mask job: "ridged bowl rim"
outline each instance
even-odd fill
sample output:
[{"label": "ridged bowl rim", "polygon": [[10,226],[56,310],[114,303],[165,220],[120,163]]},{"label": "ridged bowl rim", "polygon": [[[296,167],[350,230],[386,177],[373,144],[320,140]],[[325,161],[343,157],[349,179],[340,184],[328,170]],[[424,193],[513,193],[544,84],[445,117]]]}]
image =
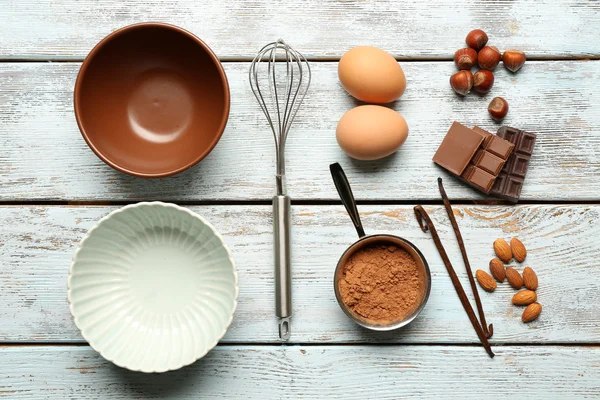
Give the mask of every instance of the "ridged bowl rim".
[{"label": "ridged bowl rim", "polygon": [[[148,373],[159,373],[176,370],[192,364],[202,358],[217,345],[219,341],[223,338],[233,319],[234,314],[237,308],[239,291],[236,265],[231,252],[220,233],[214,227],[211,223],[198,214],[186,208],[174,204],[157,201],[151,202],[141,202],[124,206],[111,212],[96,222],[88,231],[78,245],[73,255],[69,269],[69,273],[67,283],[67,298],[69,305],[69,309],[75,324],[88,344],[105,359],[120,367],[133,371]],[[198,355],[195,355],[193,360],[189,362],[180,364],[173,368],[164,368],[144,369],[143,367],[135,368],[128,364],[106,356],[102,350],[96,346],[88,339],[88,335],[75,313],[72,295],[72,282],[73,270],[80,252],[92,234],[99,228],[101,224],[119,214],[141,206],[161,207],[170,208],[185,212],[192,218],[198,220],[210,229],[219,240],[226,252],[231,263],[234,280],[235,291],[233,301],[233,306],[229,318],[222,331],[211,345],[207,346],[205,351]]]}]

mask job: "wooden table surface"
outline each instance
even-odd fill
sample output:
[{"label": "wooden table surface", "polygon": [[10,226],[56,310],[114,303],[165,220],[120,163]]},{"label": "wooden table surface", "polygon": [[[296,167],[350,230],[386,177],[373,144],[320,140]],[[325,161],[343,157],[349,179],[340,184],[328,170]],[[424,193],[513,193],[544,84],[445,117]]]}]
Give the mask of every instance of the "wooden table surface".
[{"label": "wooden table surface", "polygon": [[[469,398],[598,398],[600,389],[600,90],[600,3],[593,0],[284,1],[84,0],[0,0],[0,398],[93,398],[110,399],[199,398],[268,399],[291,398]],[[158,376],[125,371],[100,358],[84,341],[72,321],[66,299],[66,276],[74,248],[93,223],[118,206],[142,200],[170,201],[187,206],[209,220],[223,234],[237,261],[240,288],[239,303],[232,326],[216,349],[190,367]],[[164,21],[186,28],[207,42],[223,60],[231,87],[231,114],[225,134],[213,152],[195,168],[170,179],[146,180],[126,176],[107,167],[89,149],[79,133],[72,109],[72,90],[81,61],[97,41],[117,28],[141,21]],[[332,274],[339,255],[356,237],[329,176],[328,165],[337,160],[343,165],[352,183],[367,232],[395,232],[420,246],[428,260],[432,271],[432,291],[428,305],[414,324],[397,332],[377,334],[358,328],[339,310],[332,288]],[[263,44],[281,37],[308,56],[314,71],[311,90],[291,132],[287,150],[289,191],[293,199],[293,334],[288,344],[279,344],[273,301],[272,215],[269,203],[274,190],[274,151],[272,137],[247,83],[248,62]],[[416,203],[427,205],[465,286],[467,279],[454,237],[437,192],[436,177],[444,177],[474,268],[485,268],[493,254],[491,244],[496,237],[520,237],[529,249],[528,262],[540,275],[539,300],[545,308],[539,320],[529,324],[520,323],[521,310],[509,304],[514,291],[504,284],[493,293],[480,293],[488,320],[496,326],[492,343],[497,357],[489,359],[479,344],[429,234],[421,233],[411,210]],[[357,103],[340,87],[336,72],[339,56],[355,45],[375,45],[398,57],[408,79],[406,94],[392,107],[404,115],[411,129],[408,140],[396,155],[379,162],[356,162],[343,155],[335,140],[335,126],[342,114]],[[503,123],[538,133],[538,139],[520,205],[515,206],[485,198],[435,167],[430,158],[453,120],[496,130],[485,110],[491,96],[507,97],[511,110]],[[498,67],[495,86],[489,96],[458,98],[447,85],[454,68],[452,56],[470,29],[483,28],[498,49],[517,48],[526,51],[529,60],[517,75]]]}]

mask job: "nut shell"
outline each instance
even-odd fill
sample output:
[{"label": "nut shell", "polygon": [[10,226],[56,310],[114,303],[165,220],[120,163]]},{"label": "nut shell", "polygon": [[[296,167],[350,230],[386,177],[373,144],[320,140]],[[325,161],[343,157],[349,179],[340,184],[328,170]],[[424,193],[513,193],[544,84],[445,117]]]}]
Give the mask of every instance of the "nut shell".
[{"label": "nut shell", "polygon": [[479,29],[475,29],[470,32],[469,33],[466,38],[466,42],[467,46],[477,51],[481,50],[487,44],[488,40],[488,36],[483,30]]},{"label": "nut shell", "polygon": [[474,80],[473,89],[477,92],[481,94],[487,94],[491,89],[493,85],[494,81],[494,74],[490,71],[481,69],[474,74]]},{"label": "nut shell", "polygon": [[478,282],[481,287],[485,290],[489,292],[493,292],[496,289],[497,285],[495,280],[489,274],[482,270],[477,270],[475,275]]},{"label": "nut shell", "polygon": [[506,275],[506,278],[508,282],[514,289],[518,289],[522,288],[523,284],[523,279],[519,273],[518,271],[511,267],[507,267],[505,271]]},{"label": "nut shell", "polygon": [[464,96],[469,93],[473,85],[473,74],[468,70],[462,70],[451,76],[450,80],[450,84],[454,91],[459,94]]},{"label": "nut shell", "polygon": [[527,290],[522,290],[514,295],[512,299],[512,303],[515,305],[520,306],[524,306],[536,302],[537,298],[536,292],[535,291]]},{"label": "nut shell", "polygon": [[538,287],[538,279],[536,274],[533,270],[533,269],[528,266],[523,270],[523,282],[526,288],[530,290],[534,290],[535,291]]},{"label": "nut shell", "polygon": [[533,321],[538,318],[542,311],[542,305],[536,302],[527,306],[523,312],[522,317],[522,322],[527,323]]},{"label": "nut shell", "polygon": [[503,263],[500,259],[496,258],[495,258],[490,261],[489,266],[490,271],[492,276],[499,282],[504,282],[506,276],[505,267]]},{"label": "nut shell", "polygon": [[496,47],[492,46],[485,46],[479,51],[478,56],[478,64],[481,69],[492,70],[497,66],[500,61],[502,57],[499,51]]},{"label": "nut shell", "polygon": [[515,259],[519,262],[523,262],[525,259],[527,255],[527,251],[525,247],[522,242],[518,239],[516,238],[512,238],[510,242],[510,245],[512,253]]},{"label": "nut shell", "polygon": [[508,112],[508,103],[504,98],[500,97],[493,98],[488,107],[488,111],[492,118],[493,119],[498,122],[502,120],[506,116]]},{"label": "nut shell", "polygon": [[469,70],[475,66],[477,62],[478,56],[477,52],[473,49],[468,47],[466,48],[460,49],[456,51],[454,57],[454,61],[456,65],[459,70]]},{"label": "nut shell", "polygon": [[526,56],[524,52],[517,50],[508,50],[504,52],[502,57],[503,65],[509,70],[514,73],[518,71],[524,64],[526,60]]},{"label": "nut shell", "polygon": [[499,259],[506,263],[510,262],[512,258],[512,252],[510,246],[503,238],[499,238],[494,241],[493,246],[494,250],[496,254]]}]

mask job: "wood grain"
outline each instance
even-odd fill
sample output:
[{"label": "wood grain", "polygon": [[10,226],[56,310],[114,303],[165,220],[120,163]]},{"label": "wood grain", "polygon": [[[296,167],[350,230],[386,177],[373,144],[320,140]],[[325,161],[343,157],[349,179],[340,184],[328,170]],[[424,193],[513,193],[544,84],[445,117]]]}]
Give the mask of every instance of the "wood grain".
[{"label": "wood grain", "polygon": [[[374,162],[357,162],[345,156],[336,143],[335,130],[339,118],[356,104],[339,85],[336,63],[313,63],[313,84],[288,140],[287,152],[288,190],[293,199],[329,200],[338,198],[327,169],[330,163],[340,160],[353,184],[357,198],[375,200],[439,200],[435,178],[448,175],[431,162],[431,158],[453,120],[494,130],[498,127],[489,118],[486,108],[491,96],[502,95],[508,99],[511,108],[505,124],[536,132],[538,136],[535,153],[522,195],[523,200],[598,200],[600,165],[596,151],[600,146],[600,93],[593,88],[600,86],[600,61],[528,62],[518,74],[512,75],[502,68],[498,68],[494,90],[486,97],[470,96],[460,99],[449,87],[448,78],[455,68],[451,62],[402,62],[408,79],[408,87],[403,99],[392,106],[407,118],[410,129],[409,139],[396,155]],[[224,136],[211,154],[196,167],[176,177],[154,180],[129,177],[106,166],[90,151],[79,133],[72,110],[72,91],[79,65],[74,63],[45,64],[41,63],[0,63],[0,148],[0,200],[16,201],[47,200],[269,200],[274,192],[274,148],[272,136],[247,83],[248,63],[225,63],[232,94],[231,116]],[[445,182],[454,199],[482,199],[481,194],[449,177]]]},{"label": "wood grain", "polygon": [[0,373],[3,377],[0,387],[0,398],[20,398],[151,399],[167,398],[188,399],[250,399],[291,399],[295,398],[320,399],[429,399],[433,398],[456,399],[483,399],[483,394],[505,398],[563,399],[595,398],[600,396],[598,359],[600,352],[599,347],[500,347],[494,360],[489,359],[482,350],[476,347],[434,346],[235,346],[217,347],[203,359],[182,370],[158,375],[136,373],[121,369],[104,360],[88,347],[18,347],[0,347]]},{"label": "wood grain", "polygon": [[[523,206],[517,207],[457,206],[455,212],[463,234],[473,270],[486,268],[493,255],[492,242],[498,237],[522,239],[529,252],[525,264],[516,267],[520,271],[528,264],[537,272],[539,279],[538,299],[545,309],[538,320],[526,325],[520,322],[522,309],[511,305],[510,300],[515,291],[505,282],[493,293],[480,292],[488,321],[495,326],[493,344],[528,343],[600,343],[600,281],[594,278],[599,272],[597,237],[600,233],[596,224],[600,216],[600,206]],[[341,206],[293,206],[293,296],[292,343],[400,342],[405,343],[477,343],[477,339],[464,312],[430,236],[420,231],[410,206],[359,206],[367,233],[386,232],[404,237],[418,246],[428,260],[432,274],[432,290],[429,302],[420,317],[407,328],[389,333],[373,334],[354,325],[338,307],[332,287],[333,271],[340,255],[357,238],[350,220]],[[93,223],[114,208],[102,207],[0,207],[0,342],[40,342],[83,341],[72,321],[66,299],[66,279],[71,256],[76,245]],[[238,267],[240,287],[239,303],[233,323],[224,339],[228,343],[276,343],[277,339],[273,297],[273,261],[271,208],[267,206],[204,206],[191,208],[212,222],[231,248]],[[471,293],[458,247],[443,207],[427,207],[467,292]]]},{"label": "wood grain", "polygon": [[250,58],[267,42],[282,37],[311,57],[339,57],[348,49],[357,45],[377,45],[402,58],[449,58],[457,48],[464,46],[464,39],[470,30],[480,27],[489,33],[491,43],[501,49],[514,48],[525,50],[530,57],[573,56],[599,56],[597,27],[600,23],[600,5],[593,0],[497,0],[493,2],[470,0],[438,0],[434,3],[421,1],[320,1],[310,0],[288,1],[246,0],[223,1],[217,0],[197,2],[181,0],[164,1],[156,0],[134,1],[63,0],[59,2],[48,0],[22,0],[5,3],[0,9],[0,57],[7,59],[82,59],[98,41],[114,30],[129,24],[148,21],[169,22],[190,30],[208,43],[223,58]]},{"label": "wood grain", "polygon": [[[370,1],[162,0],[23,0],[0,2],[0,201],[20,206],[0,206],[0,344],[0,398],[179,399],[218,398],[241,399],[341,398],[356,399],[436,398],[480,399],[484,396],[551,399],[600,397],[600,292],[598,248],[600,205],[551,205],[558,201],[598,201],[600,190],[600,93],[599,3],[594,0],[502,0]],[[538,133],[538,143],[521,199],[548,205],[454,207],[474,269],[487,269],[495,237],[519,237],[529,249],[526,263],[537,272],[540,283],[538,296],[545,309],[539,319],[527,325],[519,322],[522,309],[509,304],[514,291],[505,282],[493,293],[480,292],[488,320],[495,325],[493,361],[486,357],[462,309],[430,236],[419,231],[410,206],[376,205],[359,206],[367,233],[392,232],[417,244],[430,262],[433,284],[429,304],[413,325],[396,332],[375,335],[352,324],[338,307],[332,288],[333,270],[342,251],[355,240],[355,233],[341,205],[293,205],[293,235],[294,313],[290,346],[278,345],[273,303],[272,209],[267,205],[193,206],[222,232],[237,261],[240,285],[239,307],[225,339],[207,357],[187,368],[163,375],[146,375],[123,370],[106,361],[85,344],[73,323],[66,302],[66,279],[73,250],[95,221],[117,207],[25,205],[37,201],[118,201],[163,200],[179,202],[268,201],[274,192],[274,151],[271,135],[247,84],[248,61],[266,42],[282,37],[312,60],[313,86],[291,132],[287,151],[289,192],[295,200],[338,201],[328,170],[329,163],[341,161],[360,201],[439,201],[435,179],[441,175],[452,199],[481,201],[484,197],[456,181],[431,163],[431,157],[453,120],[496,130],[485,109],[493,95],[508,98],[511,110],[503,123]],[[97,159],[81,138],[73,115],[72,92],[80,62],[100,39],[120,27],[142,21],[162,21],[182,26],[202,38],[225,63],[232,94],[231,115],[224,137],[208,158],[186,173],[168,179],[144,180],[117,173]],[[335,140],[335,127],[342,114],[357,104],[338,83],[336,62],[345,51],[357,45],[376,45],[400,59],[409,83],[402,100],[390,106],[404,115],[410,127],[409,139],[397,155],[375,162],[356,162],[343,155]],[[492,46],[525,50],[529,60],[517,75],[498,67],[494,89],[485,97],[458,98],[448,86],[448,77],[456,70],[450,59],[470,29],[486,29]],[[467,278],[449,222],[442,207],[429,206],[431,214],[468,294]]]}]

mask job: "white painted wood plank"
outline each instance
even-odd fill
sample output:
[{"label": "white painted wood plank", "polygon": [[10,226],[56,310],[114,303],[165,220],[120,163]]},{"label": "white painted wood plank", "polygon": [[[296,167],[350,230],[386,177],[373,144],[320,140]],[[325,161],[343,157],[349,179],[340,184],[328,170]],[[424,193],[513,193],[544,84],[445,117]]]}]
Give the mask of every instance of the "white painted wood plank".
[{"label": "white painted wood plank", "polygon": [[[535,153],[522,195],[525,200],[577,200],[598,199],[600,191],[600,155],[600,93],[594,89],[600,85],[600,61],[578,62],[528,62],[517,75],[512,76],[502,68],[498,69],[495,87],[489,96],[460,98],[449,88],[448,77],[455,69],[451,62],[402,62],[409,81],[406,93],[393,107],[404,115],[410,127],[409,139],[396,155],[377,162],[357,162],[345,156],[335,141],[335,129],[340,116],[356,104],[337,82],[337,63],[313,63],[314,76],[312,88],[290,134],[287,150],[289,192],[294,199],[336,199],[337,195],[328,172],[330,162],[340,161],[346,169],[359,199],[439,199],[435,178],[447,175],[430,160],[453,120],[494,130],[497,125],[490,121],[486,108],[492,94],[505,96],[510,104],[510,112],[504,123],[539,133]],[[72,63],[50,64],[34,63],[0,64],[0,200],[139,200],[143,199],[192,200],[230,200],[270,199],[274,191],[274,147],[271,134],[247,83],[248,63],[225,63],[232,94],[231,116],[224,136],[212,153],[196,167],[176,177],[154,180],[129,177],[106,166],[90,151],[79,133],[72,110],[72,91],[79,65]],[[482,195],[449,177],[445,183],[455,198],[480,199]]]},{"label": "white painted wood plank", "polygon": [[116,399],[214,399],[218,398],[237,399],[361,399],[481,399],[488,396],[496,398],[561,399],[597,398],[600,394],[599,347],[500,347],[494,359],[489,359],[483,350],[476,347],[430,346],[218,346],[203,359],[179,371],[157,375],[136,373],[118,368],[103,359],[88,347],[18,347],[0,348],[0,397],[38,399],[55,398]]},{"label": "white painted wood plank", "polygon": [[493,2],[472,0],[438,0],[434,2],[414,1],[327,1],[309,0],[291,1],[245,0],[223,1],[219,0],[201,1],[181,0],[173,1],[147,0],[142,3],[134,0],[67,0],[58,2],[49,0],[5,1],[0,10],[0,58],[82,58],[102,38],[117,28],[133,23],[148,21],[158,21],[172,23],[190,30],[208,43],[221,57],[251,57],[267,42],[282,37],[311,57],[339,57],[348,48],[362,44],[377,45],[400,57],[449,57],[463,44],[466,34],[472,29],[481,28],[487,31],[492,43],[501,49],[518,48],[525,50],[530,56],[587,56],[600,54],[597,28],[600,23],[600,5],[593,0],[498,0]]},{"label": "white painted wood plank", "polygon": [[[598,253],[600,206],[524,206],[520,207],[456,206],[456,213],[474,269],[485,268],[493,255],[492,242],[498,237],[510,238],[516,236],[522,239],[528,249],[527,263],[538,273],[540,284],[538,296],[545,309],[538,321],[525,325],[520,322],[521,309],[509,304],[514,291],[505,282],[493,293],[480,292],[488,320],[495,325],[493,343],[600,343],[600,289]],[[409,206],[360,206],[366,231],[398,234],[416,244],[426,256],[432,271],[432,290],[428,306],[412,325],[396,332],[372,334],[354,325],[339,308],[332,288],[333,272],[340,255],[356,238],[351,222],[341,206],[293,206],[293,294],[294,298],[291,343],[397,342],[408,343],[477,343],[477,339],[449,279],[448,275],[429,235],[421,232]],[[66,299],[66,279],[71,256],[77,243],[93,223],[114,208],[104,207],[0,207],[0,341],[33,342],[83,341],[72,321]],[[276,321],[274,314],[271,210],[269,206],[190,207],[214,224],[231,248],[238,267],[240,287],[239,306],[224,342],[233,343],[277,342]],[[467,293],[471,293],[460,254],[444,209],[437,207],[428,207]]]}]

